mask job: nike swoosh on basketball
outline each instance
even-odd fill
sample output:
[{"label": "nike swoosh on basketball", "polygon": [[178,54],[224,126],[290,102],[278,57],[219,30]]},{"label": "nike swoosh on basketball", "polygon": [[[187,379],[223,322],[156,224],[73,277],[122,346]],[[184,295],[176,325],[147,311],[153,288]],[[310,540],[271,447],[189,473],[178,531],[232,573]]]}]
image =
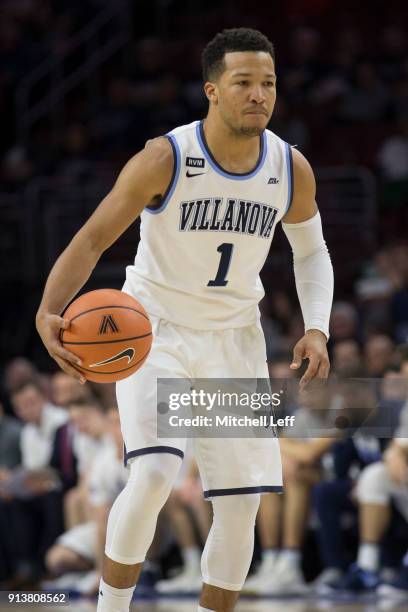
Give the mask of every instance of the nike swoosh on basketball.
[{"label": "nike swoosh on basketball", "polygon": [[186,176],[190,178],[191,177],[198,176],[206,173],[204,172],[190,174],[188,170],[186,173]]},{"label": "nike swoosh on basketball", "polygon": [[124,358],[128,358],[128,365],[132,360],[134,356],[135,352],[136,351],[132,348],[128,348],[111,357],[99,362],[90,365],[89,367],[98,367],[112,363]]}]

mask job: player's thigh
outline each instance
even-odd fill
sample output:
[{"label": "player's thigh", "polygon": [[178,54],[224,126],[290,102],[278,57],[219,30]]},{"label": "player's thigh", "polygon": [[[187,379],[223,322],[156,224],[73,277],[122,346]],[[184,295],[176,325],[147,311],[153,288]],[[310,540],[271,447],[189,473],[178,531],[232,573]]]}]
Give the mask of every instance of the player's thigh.
[{"label": "player's thigh", "polygon": [[167,446],[179,448],[184,452],[185,440],[173,439],[169,437],[164,439],[158,438],[157,421],[157,412],[158,404],[157,387],[159,379],[177,379],[185,382],[186,389],[189,388],[189,374],[183,350],[183,341],[177,329],[167,323],[153,318],[152,322],[154,338],[151,353],[143,366],[139,371],[116,384],[116,392],[121,422],[121,427],[126,449],[126,454],[132,457],[138,452],[147,448]]}]

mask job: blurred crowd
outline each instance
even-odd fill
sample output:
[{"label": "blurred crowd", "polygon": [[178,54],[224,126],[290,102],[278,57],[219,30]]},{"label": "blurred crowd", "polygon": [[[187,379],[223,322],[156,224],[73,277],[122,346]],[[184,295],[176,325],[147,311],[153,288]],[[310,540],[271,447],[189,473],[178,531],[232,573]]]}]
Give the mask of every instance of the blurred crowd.
[{"label": "blurred crowd", "polygon": [[[101,72],[97,95],[89,97],[86,82],[66,100],[62,129],[55,131],[47,116],[34,127],[28,142],[15,143],[17,115],[15,96],[22,81],[45,59],[61,59],[69,48],[71,39],[100,10],[103,3],[93,0],[74,2],[46,0],[26,0],[22,2],[2,2],[1,10],[0,64],[2,68],[0,82],[1,120],[1,176],[5,188],[14,191],[24,186],[30,178],[40,175],[59,176],[68,181],[86,181],[98,162],[120,163],[143,146],[146,140],[203,116],[207,106],[202,87],[200,68],[200,55],[203,45],[219,29],[239,22],[260,27],[276,44],[278,83],[278,100],[270,127],[284,139],[300,148],[315,165],[359,164],[371,167],[383,182],[382,203],[386,207],[406,204],[408,177],[408,45],[406,31],[408,17],[404,2],[378,6],[375,14],[353,13],[347,3],[291,3],[281,8],[260,1],[256,14],[249,17],[245,1],[234,3],[233,18],[229,1],[198,4],[192,10],[187,3],[168,2],[167,13],[161,14],[168,34],[157,37],[154,18],[141,22],[139,11],[147,11],[145,4],[127,2],[133,25],[133,37],[122,54],[106,64]],[[38,97],[49,84],[41,82],[33,95]]]},{"label": "blurred crowd", "polygon": [[[334,303],[330,349],[333,385],[297,392],[298,373],[290,369],[292,341],[290,335],[281,334],[279,354],[273,350],[268,359],[272,386],[277,379],[287,389],[285,405],[277,409],[277,415],[295,414],[295,426],[280,431],[284,476],[284,493],[263,495],[257,521],[257,545],[245,592],[257,594],[293,595],[313,591],[319,594],[341,591],[364,592],[378,591],[382,595],[408,594],[408,443],[408,344],[385,332],[369,330],[349,302]],[[84,594],[94,594],[98,588],[108,512],[115,498],[126,483],[128,472],[123,463],[123,443],[113,385],[80,384],[62,372],[44,373],[23,356],[9,362],[3,374],[0,431],[0,581],[7,589],[41,585],[45,588],[65,588]],[[161,512],[156,533],[138,588],[139,594],[199,592],[201,582],[200,556],[211,522],[211,504],[204,501],[198,472],[190,449],[171,495]],[[265,326],[267,341],[273,339]]]}]

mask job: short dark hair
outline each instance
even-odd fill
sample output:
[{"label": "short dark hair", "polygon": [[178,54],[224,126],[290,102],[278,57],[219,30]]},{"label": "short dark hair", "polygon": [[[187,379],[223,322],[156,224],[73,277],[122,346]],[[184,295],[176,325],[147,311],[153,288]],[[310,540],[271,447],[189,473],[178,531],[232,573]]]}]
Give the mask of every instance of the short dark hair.
[{"label": "short dark hair", "polygon": [[101,413],[102,414],[106,414],[107,410],[105,408],[98,399],[93,396],[88,397],[81,397],[72,400],[68,403],[67,408],[69,409],[73,407],[86,408],[92,408]]},{"label": "short dark hair", "polygon": [[204,81],[213,80],[219,77],[222,73],[224,69],[224,57],[226,53],[233,52],[243,52],[248,51],[269,53],[275,62],[275,56],[274,47],[271,41],[263,34],[257,30],[249,28],[236,28],[232,29],[225,29],[214,37],[205,47],[202,54],[202,71]]},{"label": "short dark hair", "polygon": [[38,379],[36,378],[32,378],[28,379],[25,379],[19,382],[10,392],[10,396],[13,397],[21,393],[27,389],[27,388],[31,387],[37,390],[40,394],[44,396],[44,391]]}]

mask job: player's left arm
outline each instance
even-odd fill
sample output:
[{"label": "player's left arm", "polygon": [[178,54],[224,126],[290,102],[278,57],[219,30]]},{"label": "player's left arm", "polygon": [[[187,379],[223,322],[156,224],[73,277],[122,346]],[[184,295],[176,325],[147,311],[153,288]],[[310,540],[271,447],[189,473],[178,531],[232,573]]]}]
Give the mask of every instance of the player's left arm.
[{"label": "player's left arm", "polygon": [[315,201],[316,187],[313,171],[304,156],[297,149],[292,149],[293,163],[293,197],[291,206],[282,220],[282,226],[292,248],[294,265],[295,282],[305,325],[305,334],[294,347],[292,369],[298,369],[305,358],[309,360],[308,368],[300,381],[302,385],[315,378],[328,378],[330,366],[326,346],[329,335],[329,322],[333,296],[333,270],[329,254],[323,235],[320,215]]}]

